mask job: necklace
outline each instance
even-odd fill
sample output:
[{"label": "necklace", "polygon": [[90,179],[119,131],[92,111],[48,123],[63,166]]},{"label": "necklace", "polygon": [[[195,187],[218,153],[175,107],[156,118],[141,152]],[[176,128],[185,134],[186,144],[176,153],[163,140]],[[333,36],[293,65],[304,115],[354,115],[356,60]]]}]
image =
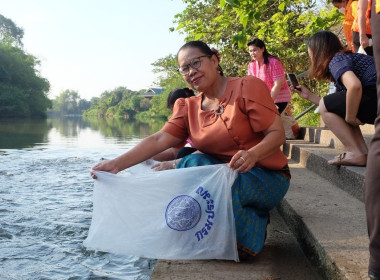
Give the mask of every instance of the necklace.
[{"label": "necklace", "polygon": [[216,109],[214,109],[214,114],[218,116],[219,115],[223,114],[224,110],[224,107],[220,104],[219,103]]}]

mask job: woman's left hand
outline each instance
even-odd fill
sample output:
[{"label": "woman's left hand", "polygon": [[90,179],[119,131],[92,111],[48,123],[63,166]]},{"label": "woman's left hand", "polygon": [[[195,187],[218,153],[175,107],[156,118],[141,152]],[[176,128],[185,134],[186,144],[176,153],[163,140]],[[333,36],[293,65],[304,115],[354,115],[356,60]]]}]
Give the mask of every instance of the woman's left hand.
[{"label": "woman's left hand", "polygon": [[350,119],[346,117],[345,121],[349,124],[353,126],[365,125],[363,124],[365,123],[363,123],[357,118]]},{"label": "woman's left hand", "polygon": [[[114,160],[106,160],[99,163],[92,167],[93,170],[99,171],[103,171],[113,173],[115,174],[119,172],[120,170],[117,165],[116,159],[112,159]],[[97,176],[92,172],[91,171],[91,175],[93,179],[97,179]]]},{"label": "woman's left hand", "polygon": [[229,164],[229,167],[233,169],[235,171],[240,173],[244,173],[248,171],[253,167],[254,167],[257,161],[257,158],[251,153],[245,150],[239,150],[232,158]]},{"label": "woman's left hand", "polygon": [[165,162],[160,162],[155,164],[151,166],[151,168],[157,171],[159,171],[173,169],[173,162],[175,161],[163,161]]}]

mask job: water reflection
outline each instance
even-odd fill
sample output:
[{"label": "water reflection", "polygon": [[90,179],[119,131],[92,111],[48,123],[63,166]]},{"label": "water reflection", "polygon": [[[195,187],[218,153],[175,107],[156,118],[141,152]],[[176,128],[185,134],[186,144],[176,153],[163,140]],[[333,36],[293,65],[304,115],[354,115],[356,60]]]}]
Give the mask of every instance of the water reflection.
[{"label": "water reflection", "polygon": [[92,129],[100,131],[103,135],[107,137],[112,136],[120,139],[123,138],[127,138],[139,136],[140,137],[145,137],[152,134],[157,131],[160,130],[164,123],[164,121],[160,121],[152,120],[149,124],[141,122],[137,120],[113,119],[106,119],[88,118],[84,120],[90,124]]},{"label": "water reflection", "polygon": [[18,149],[31,148],[43,143],[49,142],[48,138],[49,132],[53,129],[63,137],[72,138],[78,137],[81,131],[88,129],[92,131],[98,131],[103,137],[112,137],[120,140],[124,140],[134,138],[142,138],[152,134],[161,129],[165,122],[153,120],[149,124],[138,121],[119,119],[104,119],[90,118],[82,119],[82,117],[67,117],[65,118],[49,118],[45,120],[27,120],[9,119],[0,121],[0,149]]},{"label": "water reflection", "polygon": [[80,130],[88,128],[91,126],[89,122],[83,120],[82,117],[67,117],[65,118],[52,118],[47,120],[51,127],[54,127],[62,136],[71,137],[75,137],[79,135]]},{"label": "water reflection", "polygon": [[47,120],[28,120],[2,119],[0,122],[0,149],[19,149],[32,147],[39,143],[46,142],[47,138],[47,134],[52,127]]}]

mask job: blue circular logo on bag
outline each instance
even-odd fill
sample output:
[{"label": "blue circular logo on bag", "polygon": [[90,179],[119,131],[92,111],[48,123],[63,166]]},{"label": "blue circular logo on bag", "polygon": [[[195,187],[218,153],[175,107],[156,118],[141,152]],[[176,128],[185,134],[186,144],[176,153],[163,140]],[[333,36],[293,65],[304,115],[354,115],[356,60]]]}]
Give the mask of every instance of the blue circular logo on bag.
[{"label": "blue circular logo on bag", "polygon": [[201,207],[197,200],[190,196],[186,195],[182,195],[174,198],[167,206],[165,216],[167,225],[173,230],[182,231],[190,230],[197,225],[201,217]]}]

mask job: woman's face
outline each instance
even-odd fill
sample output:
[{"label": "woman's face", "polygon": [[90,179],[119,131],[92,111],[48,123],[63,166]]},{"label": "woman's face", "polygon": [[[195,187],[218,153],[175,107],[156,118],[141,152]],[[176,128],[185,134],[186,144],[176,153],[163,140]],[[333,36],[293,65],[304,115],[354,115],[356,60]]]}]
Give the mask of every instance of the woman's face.
[{"label": "woman's face", "polygon": [[264,48],[260,48],[254,45],[249,45],[251,46],[248,46],[249,53],[252,59],[256,61],[260,61],[264,58],[263,57]]},{"label": "woman's face", "polygon": [[179,67],[185,72],[181,74],[183,78],[191,88],[203,93],[208,88],[214,84],[220,74],[218,73],[217,69],[218,65],[218,61],[215,55],[213,55],[210,57],[206,55],[197,48],[195,47],[188,47],[181,50],[178,54],[178,61]]},{"label": "woman's face", "polygon": [[347,5],[347,2],[345,1],[340,2],[342,3],[334,2],[333,1],[333,6],[337,8],[341,13],[344,13],[345,9]]}]

